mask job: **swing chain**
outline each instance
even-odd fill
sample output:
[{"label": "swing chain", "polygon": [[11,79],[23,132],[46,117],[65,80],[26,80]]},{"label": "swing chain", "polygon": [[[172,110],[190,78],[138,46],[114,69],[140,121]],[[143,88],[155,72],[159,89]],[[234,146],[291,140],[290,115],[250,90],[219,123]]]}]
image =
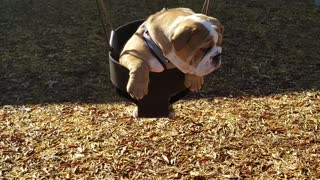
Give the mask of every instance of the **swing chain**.
[{"label": "swing chain", "polygon": [[201,13],[207,15],[209,14],[210,7],[210,3],[211,4],[213,3],[209,0],[204,0],[204,1]]},{"label": "swing chain", "polygon": [[111,48],[109,43],[110,37],[109,30],[113,30],[113,28],[111,20],[110,9],[110,5],[108,0],[96,0],[97,7],[99,12],[101,24],[102,24],[104,33],[106,40],[106,45],[108,50],[111,51]]},{"label": "swing chain", "polygon": [[165,7],[163,7],[165,10],[168,9],[167,0],[164,0],[163,4],[165,4],[163,6]]},{"label": "swing chain", "polygon": [[[110,33],[109,35],[108,31],[109,30],[113,30],[113,28],[111,20],[110,9],[110,5],[108,0],[96,0],[97,7],[99,12],[101,22],[107,43],[106,43],[108,50],[112,50],[111,49],[109,42],[110,38]],[[210,4],[212,4],[211,0],[204,0],[201,13],[207,15],[209,14]],[[164,5],[165,10],[166,9],[168,8],[167,4],[167,0],[165,0],[163,1]],[[108,30],[106,29],[108,28]]]}]

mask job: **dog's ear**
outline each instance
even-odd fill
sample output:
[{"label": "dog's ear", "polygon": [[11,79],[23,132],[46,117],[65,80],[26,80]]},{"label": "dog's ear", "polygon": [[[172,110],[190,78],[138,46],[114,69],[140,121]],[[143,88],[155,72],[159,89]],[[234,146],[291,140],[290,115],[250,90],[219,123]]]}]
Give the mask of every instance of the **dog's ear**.
[{"label": "dog's ear", "polygon": [[174,48],[175,48],[176,52],[177,51],[181,50],[188,42],[191,37],[193,32],[193,28],[188,26],[183,26],[185,27],[178,26],[173,33],[170,38]]},{"label": "dog's ear", "polygon": [[199,24],[194,24],[191,26],[184,26],[176,28],[176,29],[172,35],[171,37],[171,41],[176,51],[178,51],[185,47],[187,44],[190,49],[197,49],[203,42],[207,42],[205,41],[212,38],[213,37],[209,37],[209,31],[203,26]]}]

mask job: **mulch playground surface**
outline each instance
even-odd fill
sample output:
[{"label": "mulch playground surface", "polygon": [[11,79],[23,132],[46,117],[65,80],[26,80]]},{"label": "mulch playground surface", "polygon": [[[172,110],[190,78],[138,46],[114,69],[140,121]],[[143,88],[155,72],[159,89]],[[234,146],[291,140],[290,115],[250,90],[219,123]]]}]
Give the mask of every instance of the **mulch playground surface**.
[{"label": "mulch playground surface", "polygon": [[[143,118],[135,119],[130,116],[134,105],[117,95],[109,79],[107,52],[105,42],[95,1],[81,0],[64,1],[60,0],[43,1],[31,0],[0,0],[0,179],[34,178],[65,179],[238,179],[246,178],[251,179],[320,179],[320,40],[319,31],[320,13],[314,6],[313,1],[290,0],[272,0],[268,1],[246,0],[237,2],[230,0],[216,0],[211,14],[221,20],[225,27],[223,50],[223,64],[221,68],[207,77],[203,89],[197,93],[192,93],[174,105],[176,115],[175,119],[161,118]],[[149,0],[140,1],[123,0],[112,2],[112,14],[114,27],[134,19],[144,18],[150,13],[160,9],[160,3]],[[168,1],[170,6],[187,6],[199,12],[202,1],[173,1]]]}]

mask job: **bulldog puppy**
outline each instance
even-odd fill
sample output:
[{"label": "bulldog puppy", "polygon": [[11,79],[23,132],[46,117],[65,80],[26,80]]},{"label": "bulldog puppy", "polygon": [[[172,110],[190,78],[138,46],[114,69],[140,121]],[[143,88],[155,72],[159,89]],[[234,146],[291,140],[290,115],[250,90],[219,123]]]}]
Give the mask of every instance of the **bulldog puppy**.
[{"label": "bulldog puppy", "polygon": [[[144,97],[148,92],[149,76],[149,72],[161,72],[166,69],[177,68],[185,74],[185,86],[192,91],[199,91],[204,82],[203,77],[218,68],[221,63],[220,55],[222,50],[221,45],[223,36],[222,36],[224,29],[220,22],[215,18],[200,14],[195,13],[191,10],[186,8],[177,8],[162,11],[148,17],[146,21],[141,25],[133,36],[129,39],[121,53],[119,62],[129,70],[129,80],[127,86],[127,91],[133,98],[140,99]],[[145,37],[148,36],[161,51],[157,54],[151,50]],[[161,62],[157,56],[161,56],[166,62]]]}]

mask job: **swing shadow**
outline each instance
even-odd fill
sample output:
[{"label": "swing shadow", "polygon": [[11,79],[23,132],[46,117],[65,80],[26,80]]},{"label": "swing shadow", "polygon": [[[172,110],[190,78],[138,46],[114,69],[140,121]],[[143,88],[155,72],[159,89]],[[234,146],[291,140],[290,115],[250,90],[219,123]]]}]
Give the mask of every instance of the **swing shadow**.
[{"label": "swing shadow", "polygon": [[[0,22],[2,26],[0,30],[2,44],[0,48],[0,106],[9,105],[43,104],[60,103],[109,103],[123,101],[124,99],[118,96],[113,85],[111,84],[108,67],[108,60],[104,37],[95,3],[90,1],[75,1],[71,3],[58,0],[48,2],[24,1],[3,1],[0,13]],[[203,98],[251,96],[264,96],[276,94],[315,90],[320,90],[320,63],[318,59],[320,55],[318,32],[316,22],[320,21],[318,11],[314,10],[311,4],[298,4],[301,2],[292,2],[285,4],[275,4],[252,2],[233,3],[229,1],[219,2],[216,14],[220,15],[226,30],[224,41],[223,63],[220,69],[206,77],[205,85],[199,93],[191,93],[186,99]],[[304,6],[303,10],[295,7]],[[312,18],[306,19],[304,15]],[[295,16],[291,15],[294,10]]]}]

